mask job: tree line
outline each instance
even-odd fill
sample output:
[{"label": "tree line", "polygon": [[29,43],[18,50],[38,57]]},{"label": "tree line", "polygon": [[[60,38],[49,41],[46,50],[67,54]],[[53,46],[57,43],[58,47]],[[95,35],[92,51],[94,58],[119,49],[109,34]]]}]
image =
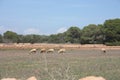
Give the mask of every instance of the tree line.
[{"label": "tree line", "polygon": [[99,25],[94,24],[90,24],[86,26],[85,25],[83,29],[80,29],[80,28],[76,26],[72,26],[66,31],[62,33],[54,34],[48,35],[50,36],[44,35],[33,34],[25,35],[18,34],[15,32],[11,31],[7,31],[2,34],[4,35],[0,34],[0,43],[33,43],[31,44],[36,43],[71,43],[88,44],[98,44],[115,45],[120,45],[120,19],[118,18],[115,19],[111,19],[107,20],[102,24],[97,24]]}]

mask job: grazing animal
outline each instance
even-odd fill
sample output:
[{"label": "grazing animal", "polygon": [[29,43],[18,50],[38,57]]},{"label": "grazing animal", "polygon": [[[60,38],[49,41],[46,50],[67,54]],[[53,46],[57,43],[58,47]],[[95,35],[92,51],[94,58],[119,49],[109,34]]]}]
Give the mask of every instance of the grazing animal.
[{"label": "grazing animal", "polygon": [[80,80],[107,80],[102,77],[89,76],[87,76],[87,77],[79,79]]},{"label": "grazing animal", "polygon": [[36,80],[38,79],[34,76],[31,77],[26,80]]},{"label": "grazing animal", "polygon": [[48,48],[47,53],[53,53],[54,51],[54,49],[49,49]]},{"label": "grazing animal", "polygon": [[65,53],[67,51],[65,49],[62,49],[58,50],[58,53]]},{"label": "grazing animal", "polygon": [[44,48],[42,49],[41,49],[40,53],[45,53],[46,51],[46,49]]},{"label": "grazing animal", "polygon": [[32,54],[37,52],[37,49],[31,49],[29,52],[29,54]]},{"label": "grazing animal", "polygon": [[4,79],[0,79],[3,80],[18,80],[15,78],[2,78]]},{"label": "grazing animal", "polygon": [[106,49],[104,48],[103,48],[100,50],[104,53],[106,53]]}]

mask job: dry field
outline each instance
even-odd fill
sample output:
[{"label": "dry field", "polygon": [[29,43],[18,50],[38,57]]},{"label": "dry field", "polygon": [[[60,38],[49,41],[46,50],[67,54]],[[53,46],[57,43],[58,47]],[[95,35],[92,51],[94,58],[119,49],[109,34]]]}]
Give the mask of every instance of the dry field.
[{"label": "dry field", "polygon": [[9,43],[3,44],[5,43],[1,44],[3,43],[0,44],[0,49],[25,49],[38,48],[39,49],[44,48],[48,49],[49,48],[53,48],[57,49],[62,48],[75,49],[86,49],[84,50],[89,49],[102,49],[100,48],[112,49],[117,50],[115,49],[120,50],[120,46],[106,46],[102,44],[87,44],[83,45],[79,44],[54,44],[40,43],[31,44],[29,43],[18,43],[20,44],[13,43]]},{"label": "dry field", "polygon": [[[31,76],[36,76],[38,80],[77,80],[82,77],[94,75],[95,76],[101,76],[107,79],[108,80],[119,80],[120,78],[120,50],[118,46],[117,48],[111,47],[106,47],[107,49],[107,53],[103,55],[100,49],[102,48],[100,46],[98,47],[89,45],[88,47],[84,48],[83,48],[85,45],[81,47],[81,45],[79,45],[76,47],[68,47],[68,44],[67,47],[65,47],[67,50],[68,51],[64,54],[58,54],[56,50],[54,53],[42,54],[40,54],[40,50],[38,49],[42,48],[40,46],[38,47],[37,45],[38,50],[37,53],[36,54],[28,55],[30,48],[34,47],[35,49],[35,46],[30,47],[26,48],[3,48],[3,46],[0,50],[0,78],[11,77],[13,77],[19,79],[24,80]],[[65,46],[59,44],[59,47],[58,45],[54,46],[56,48],[60,48]],[[105,47],[104,44],[103,46]],[[51,45],[53,45],[52,43]],[[47,47],[48,49],[48,46]]]}]

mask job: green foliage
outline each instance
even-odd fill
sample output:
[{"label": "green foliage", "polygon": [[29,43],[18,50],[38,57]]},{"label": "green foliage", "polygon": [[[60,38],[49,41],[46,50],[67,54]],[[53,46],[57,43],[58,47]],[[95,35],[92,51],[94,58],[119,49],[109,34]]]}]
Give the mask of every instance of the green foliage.
[{"label": "green foliage", "polygon": [[106,42],[111,42],[120,41],[120,19],[109,19],[111,20],[106,20],[104,24],[104,29],[105,31],[104,30],[106,38]]},{"label": "green foliage", "polygon": [[53,34],[49,36],[49,38],[48,42],[51,43],[58,43],[58,39],[59,40],[56,34]]},{"label": "green foliage", "polygon": [[2,35],[0,33],[0,43],[4,42],[3,41]]},{"label": "green foliage", "polygon": [[22,43],[33,43],[31,44],[36,43],[73,43],[90,44],[98,44],[115,45],[120,45],[119,43],[120,41],[120,19],[109,19],[104,22],[104,24],[100,24],[96,25],[94,24],[90,24],[87,26],[86,26],[82,29],[78,28],[80,27],[72,26],[65,32],[64,33],[52,34],[48,36],[44,35],[31,34],[27,35],[18,35],[17,33],[10,31],[6,31],[3,36],[3,38],[1,34],[0,36],[0,42],[5,42]]},{"label": "green foliage", "polygon": [[49,36],[48,41],[50,43],[65,43],[65,33],[60,33],[58,34],[53,34]]},{"label": "green foliage", "polygon": [[90,25],[84,27],[82,31],[81,43],[84,43],[82,44],[87,43],[101,43],[103,39],[102,30],[101,32],[102,28],[102,25],[98,25],[98,26],[94,24],[90,24]]},{"label": "green foliage", "polygon": [[32,34],[31,35],[27,35],[23,36],[23,43],[33,43],[31,44],[35,43],[39,43],[47,41],[46,40],[46,36],[43,36]]},{"label": "green foliage", "polygon": [[10,31],[6,31],[4,34],[4,41],[7,42],[17,42],[18,41],[18,37],[17,33]]},{"label": "green foliage", "polygon": [[106,42],[105,45],[110,46],[120,46],[120,42]]},{"label": "green foliage", "polygon": [[24,36],[23,40],[26,42],[33,43],[31,44],[35,43],[36,37],[35,35],[27,35],[25,36]]},{"label": "green foliage", "polygon": [[23,43],[23,37],[25,36],[21,35],[18,35],[18,39],[17,43]]},{"label": "green foliage", "polygon": [[81,31],[78,27],[74,26],[70,27],[66,32],[66,42],[75,43],[80,43]]}]

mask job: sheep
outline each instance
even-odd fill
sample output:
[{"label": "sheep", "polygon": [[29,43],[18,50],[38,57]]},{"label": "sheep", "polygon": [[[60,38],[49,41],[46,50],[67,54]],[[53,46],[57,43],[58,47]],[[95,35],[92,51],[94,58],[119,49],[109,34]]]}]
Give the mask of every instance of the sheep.
[{"label": "sheep", "polygon": [[47,53],[53,53],[54,51],[54,49],[49,49],[48,48]]},{"label": "sheep", "polygon": [[31,77],[26,80],[36,80],[38,79],[34,76]]},{"label": "sheep", "polygon": [[84,78],[78,79],[81,80],[107,80],[102,77],[89,76]]},{"label": "sheep", "polygon": [[62,49],[58,50],[58,53],[65,53],[67,51],[65,49]]},{"label": "sheep", "polygon": [[46,51],[45,47],[44,49],[43,47],[40,52],[41,53],[45,53]]},{"label": "sheep", "polygon": [[2,78],[4,79],[0,79],[3,80],[18,80],[15,78]]},{"label": "sheep", "polygon": [[36,53],[37,51],[37,49],[31,49],[29,52],[29,54]]},{"label": "sheep", "polygon": [[106,49],[104,48],[101,49],[102,53],[106,53]]}]

